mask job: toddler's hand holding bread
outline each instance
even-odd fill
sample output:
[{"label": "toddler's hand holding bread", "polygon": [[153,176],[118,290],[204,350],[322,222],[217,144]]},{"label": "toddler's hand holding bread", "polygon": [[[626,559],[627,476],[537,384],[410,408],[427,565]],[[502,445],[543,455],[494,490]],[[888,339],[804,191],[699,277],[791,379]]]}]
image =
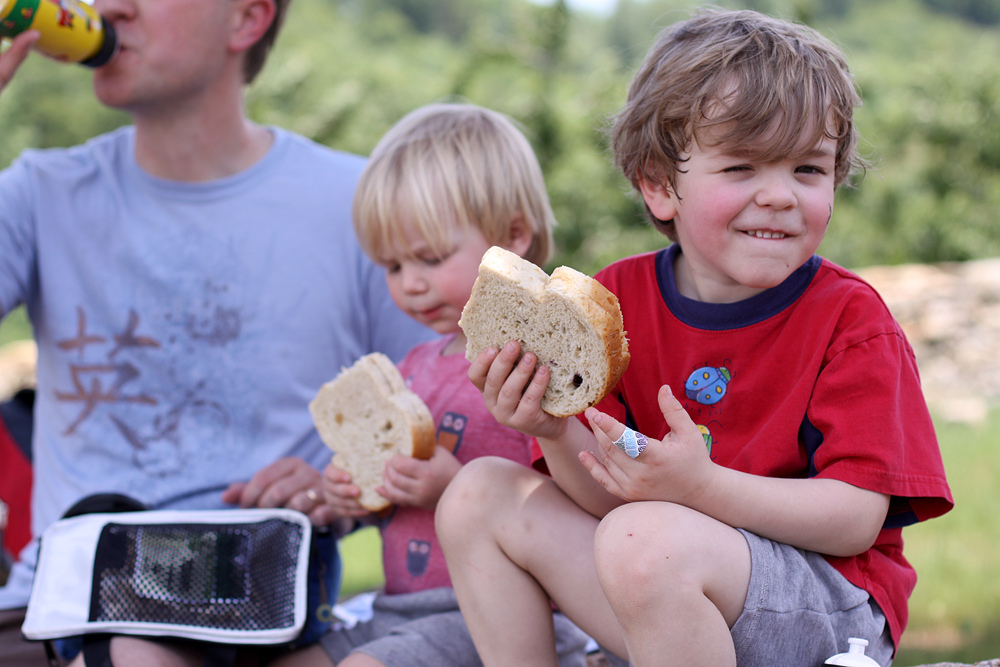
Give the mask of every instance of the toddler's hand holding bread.
[{"label": "toddler's hand holding bread", "polygon": [[[392,503],[374,490],[383,484],[383,470],[387,461],[398,454],[426,460],[433,456],[435,445],[435,429],[431,414],[421,399],[407,388],[397,368],[384,354],[372,353],[361,358],[350,367],[342,370],[335,379],[323,385],[309,407],[314,422],[322,440],[333,452],[332,465],[350,475],[350,482],[362,490],[357,503],[373,513],[386,508]],[[332,479],[329,470],[326,476],[328,484],[342,481]]]},{"label": "toddler's hand holding bread", "polygon": [[630,359],[618,298],[596,280],[569,267],[557,267],[549,277],[541,268],[515,254],[495,245],[484,255],[471,296],[463,311],[459,324],[467,338],[466,356],[471,363],[484,350],[491,347],[501,348],[509,341],[519,341],[522,354],[530,352],[550,371],[550,378],[541,403],[541,410],[555,417],[566,417],[578,414],[602,400],[613,388],[627,367]]}]

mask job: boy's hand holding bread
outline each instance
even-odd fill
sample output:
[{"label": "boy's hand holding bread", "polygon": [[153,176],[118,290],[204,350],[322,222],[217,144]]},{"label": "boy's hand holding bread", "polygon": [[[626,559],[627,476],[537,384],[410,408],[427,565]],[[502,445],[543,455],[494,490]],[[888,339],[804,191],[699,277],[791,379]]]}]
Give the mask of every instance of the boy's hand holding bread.
[{"label": "boy's hand holding bread", "polygon": [[472,363],[487,347],[502,349],[508,341],[518,341],[521,354],[532,353],[550,372],[549,382],[541,401],[541,410],[555,417],[566,417],[578,414],[602,400],[615,385],[627,367],[630,357],[620,309],[616,296],[591,277],[565,266],[555,269],[550,278],[542,269],[513,253],[495,246],[484,255],[470,299],[463,310],[459,323],[467,338],[467,357]]},{"label": "boy's hand holding bread", "polygon": [[[309,406],[314,422],[322,440],[334,453],[332,465],[350,475],[350,483],[362,489],[357,503],[372,512],[387,508],[392,503],[374,489],[383,486],[383,471],[387,461],[397,455],[429,460],[435,451],[435,428],[431,414],[421,399],[408,389],[394,364],[385,355],[373,353],[363,357],[321,388]],[[328,484],[347,484],[342,477],[334,479],[329,471],[326,476]]]}]

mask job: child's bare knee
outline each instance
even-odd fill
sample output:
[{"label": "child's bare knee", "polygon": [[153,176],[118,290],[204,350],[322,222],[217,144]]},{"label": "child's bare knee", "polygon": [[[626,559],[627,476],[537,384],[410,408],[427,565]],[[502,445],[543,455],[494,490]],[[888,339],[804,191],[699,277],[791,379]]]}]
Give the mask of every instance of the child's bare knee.
[{"label": "child's bare knee", "polygon": [[610,512],[600,524],[595,537],[595,565],[599,579],[608,596],[624,595],[634,602],[648,595],[658,595],[657,590],[676,573],[683,558],[679,557],[680,542],[673,539],[673,532],[667,528],[672,522],[670,518],[678,507],[668,503],[629,503]]},{"label": "child's bare knee", "polygon": [[449,484],[439,501],[435,515],[435,523],[439,538],[443,539],[452,530],[462,530],[469,522],[477,524],[493,515],[493,508],[501,500],[509,473],[508,469],[513,466],[524,468],[520,465],[499,457],[481,457],[467,462]]}]

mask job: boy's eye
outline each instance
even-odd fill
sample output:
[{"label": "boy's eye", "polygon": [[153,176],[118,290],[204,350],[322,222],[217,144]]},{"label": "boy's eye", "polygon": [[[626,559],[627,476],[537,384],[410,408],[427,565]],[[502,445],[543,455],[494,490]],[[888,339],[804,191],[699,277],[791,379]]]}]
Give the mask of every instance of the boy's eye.
[{"label": "boy's eye", "polygon": [[392,274],[398,272],[401,267],[399,263],[385,263],[383,265],[388,273]]},{"label": "boy's eye", "polygon": [[723,170],[726,173],[734,173],[738,172],[747,171],[751,169],[750,165],[744,164],[727,167]]},{"label": "boy's eye", "polygon": [[455,247],[439,255],[433,252],[420,253],[416,258],[427,266],[435,266],[440,264],[445,261],[455,252]]},{"label": "boy's eye", "polygon": [[816,165],[803,165],[796,168],[796,173],[811,174],[824,175],[828,172],[824,168]]}]

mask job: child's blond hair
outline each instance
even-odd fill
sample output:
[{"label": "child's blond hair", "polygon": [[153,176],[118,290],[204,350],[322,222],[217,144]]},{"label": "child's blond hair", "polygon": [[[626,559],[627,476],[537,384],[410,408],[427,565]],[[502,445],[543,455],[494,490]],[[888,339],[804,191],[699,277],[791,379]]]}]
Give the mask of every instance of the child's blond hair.
[{"label": "child's blond hair", "polygon": [[[836,140],[835,185],[841,185],[862,162],[857,153],[857,133],[853,123],[853,111],[861,102],[844,56],[833,43],[809,27],[769,17],[752,11],[726,11],[706,9],[660,33],[630,85],[625,106],[614,116],[611,134],[615,163],[637,189],[640,180],[649,180],[674,189],[676,174],[683,169],[683,154],[695,139],[717,145],[736,145],[757,159],[772,160],[810,149],[826,137]],[[658,230],[677,241],[672,221],[657,220],[647,208],[647,214]]]},{"label": "child's blond hair", "polygon": [[525,258],[542,267],[551,257],[554,220],[539,163],[528,141],[511,119],[504,114],[471,104],[446,103],[424,106],[410,113],[389,130],[374,149],[356,189],[353,212],[355,230],[363,251],[376,260],[400,248],[399,220],[414,224],[433,252],[442,257],[451,250],[454,229],[477,228],[491,245],[505,245],[510,238],[512,223],[519,218],[534,236]]}]

